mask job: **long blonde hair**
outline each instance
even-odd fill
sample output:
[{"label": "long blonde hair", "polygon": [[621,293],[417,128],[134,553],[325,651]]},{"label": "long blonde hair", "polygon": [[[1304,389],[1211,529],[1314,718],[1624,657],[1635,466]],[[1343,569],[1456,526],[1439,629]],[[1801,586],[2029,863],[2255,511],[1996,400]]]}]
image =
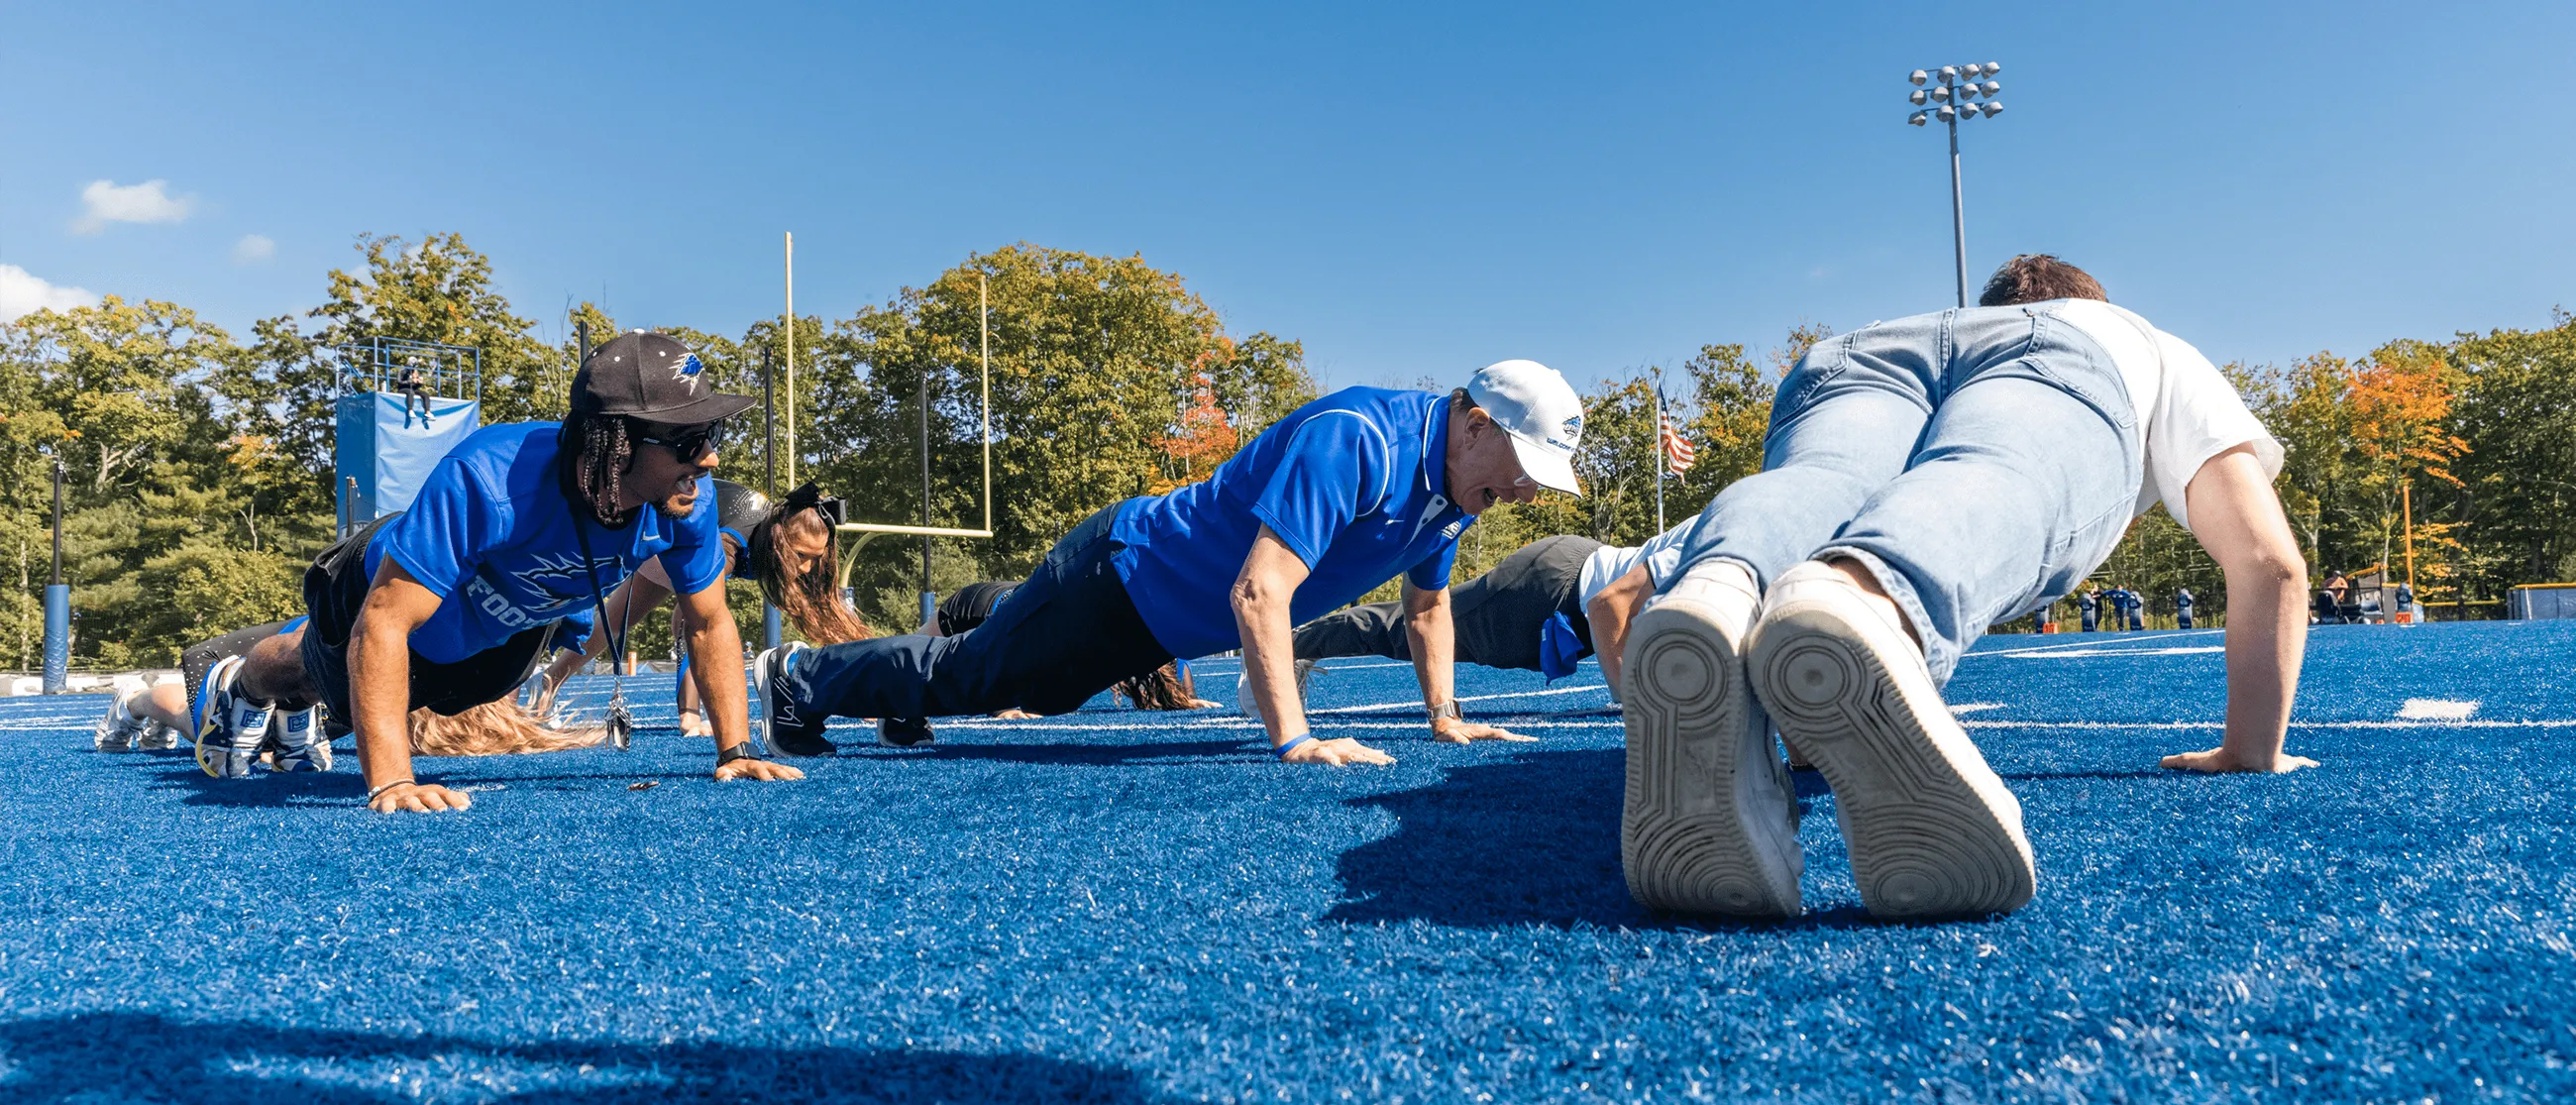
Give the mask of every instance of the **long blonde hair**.
[{"label": "long blonde hair", "polygon": [[474,756],[561,751],[598,745],[606,737],[605,725],[594,722],[549,728],[512,697],[475,706],[450,717],[425,708],[412,711],[408,719],[409,741],[414,756]]}]

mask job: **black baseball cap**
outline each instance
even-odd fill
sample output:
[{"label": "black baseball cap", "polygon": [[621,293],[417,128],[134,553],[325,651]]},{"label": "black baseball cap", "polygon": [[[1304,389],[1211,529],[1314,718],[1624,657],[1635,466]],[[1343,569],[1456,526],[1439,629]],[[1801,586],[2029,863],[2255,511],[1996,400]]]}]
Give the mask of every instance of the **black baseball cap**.
[{"label": "black baseball cap", "polygon": [[746,410],[757,402],[754,397],[718,394],[703,377],[703,362],[681,342],[666,334],[637,330],[621,334],[594,349],[573,380],[570,403],[574,413],[626,416],[666,425],[682,426],[715,422]]}]

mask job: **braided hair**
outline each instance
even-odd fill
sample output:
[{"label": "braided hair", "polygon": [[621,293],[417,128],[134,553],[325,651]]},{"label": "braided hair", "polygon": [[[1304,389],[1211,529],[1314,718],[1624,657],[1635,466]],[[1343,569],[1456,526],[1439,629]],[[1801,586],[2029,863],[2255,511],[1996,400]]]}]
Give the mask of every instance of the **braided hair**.
[{"label": "braided hair", "polygon": [[567,496],[588,505],[593,518],[604,527],[622,526],[629,514],[618,506],[622,498],[621,475],[632,466],[633,448],[628,422],[624,417],[575,411],[566,417],[561,431]]}]

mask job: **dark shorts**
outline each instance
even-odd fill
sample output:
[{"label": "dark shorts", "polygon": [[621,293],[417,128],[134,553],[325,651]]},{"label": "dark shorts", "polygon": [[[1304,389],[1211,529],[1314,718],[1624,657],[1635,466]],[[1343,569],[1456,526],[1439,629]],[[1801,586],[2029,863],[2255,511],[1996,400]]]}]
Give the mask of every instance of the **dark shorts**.
[{"label": "dark shorts", "polygon": [[[396,516],[388,514],[327,548],[305,574],[304,591],[310,619],[300,645],[307,677],[319,693],[334,737],[351,731],[353,719],[346,651],[351,632],[371,582],[365,570],[366,548],[375,531]],[[548,655],[558,622],[530,628],[497,646],[450,663],[434,662],[411,650],[409,709],[427,708],[450,717],[476,706],[511,697]]]}]

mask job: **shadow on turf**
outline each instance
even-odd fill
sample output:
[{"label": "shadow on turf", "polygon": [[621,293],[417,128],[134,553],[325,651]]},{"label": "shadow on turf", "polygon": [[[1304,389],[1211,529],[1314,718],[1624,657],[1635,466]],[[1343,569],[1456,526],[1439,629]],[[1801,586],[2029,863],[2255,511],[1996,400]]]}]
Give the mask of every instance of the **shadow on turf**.
[{"label": "shadow on turf", "polygon": [[[1737,927],[1725,920],[1656,914],[1637,906],[1627,893],[1618,853],[1625,753],[1619,749],[1519,752],[1506,761],[1455,769],[1431,786],[1350,800],[1347,805],[1383,808],[1399,821],[1395,834],[1344,852],[1337,871],[1347,895],[1324,919],[1355,923],[1419,921],[1455,927],[1507,926]],[[1854,905],[1809,912],[1792,927],[1880,926]],[[1813,798],[1828,793],[1820,775],[1804,770],[1792,774],[1803,814]]]},{"label": "shadow on turf", "polygon": [[1129,1070],[1031,1055],[818,1047],[758,1048],[698,1042],[657,1046],[574,1042],[504,1044],[469,1038],[280,1028],[272,1025],[179,1021],[146,1014],[94,1013],[0,1022],[0,1101],[176,1101],[214,1105],[290,1100],[318,1105],[422,1099],[502,1099],[518,1102],[921,1102],[1054,1101],[1120,1103],[1166,1101]]}]

